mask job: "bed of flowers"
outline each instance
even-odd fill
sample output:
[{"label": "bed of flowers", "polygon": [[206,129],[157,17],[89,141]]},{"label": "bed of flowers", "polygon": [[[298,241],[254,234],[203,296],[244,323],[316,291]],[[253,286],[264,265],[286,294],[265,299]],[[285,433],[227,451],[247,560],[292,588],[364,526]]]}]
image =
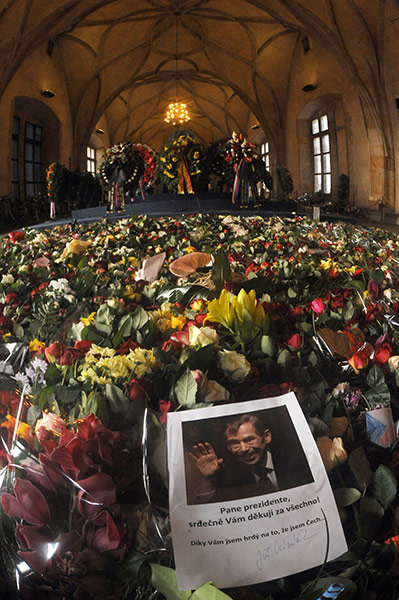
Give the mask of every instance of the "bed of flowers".
[{"label": "bed of flowers", "polygon": [[[9,598],[179,600],[225,599],[316,600],[332,582],[345,583],[345,598],[393,599],[397,598],[399,541],[397,491],[399,456],[395,440],[383,447],[376,444],[366,426],[369,411],[390,408],[395,421],[399,415],[399,238],[379,229],[366,230],[352,225],[321,223],[298,217],[292,219],[195,215],[178,218],[151,218],[141,216],[120,222],[15,231],[2,240],[0,252],[0,412],[1,459],[3,464],[2,523],[3,575],[1,581],[3,596]],[[194,592],[177,590],[168,517],[165,426],[168,412],[274,396],[294,390],[317,442],[331,480],[350,550],[337,560],[310,571],[260,585],[222,591],[207,583]]]}]

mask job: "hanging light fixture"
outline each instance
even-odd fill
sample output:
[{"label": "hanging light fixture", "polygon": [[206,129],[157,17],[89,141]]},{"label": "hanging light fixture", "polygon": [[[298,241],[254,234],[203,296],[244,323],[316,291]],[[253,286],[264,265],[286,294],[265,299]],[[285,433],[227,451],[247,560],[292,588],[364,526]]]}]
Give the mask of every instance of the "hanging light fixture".
[{"label": "hanging light fixture", "polygon": [[186,104],[183,102],[179,101],[178,84],[179,80],[178,71],[178,60],[179,56],[178,51],[178,21],[179,13],[176,13],[176,28],[175,51],[175,69],[176,91],[176,98],[175,102],[169,104],[165,116],[164,121],[169,124],[176,125],[180,125],[189,121],[190,118]]}]

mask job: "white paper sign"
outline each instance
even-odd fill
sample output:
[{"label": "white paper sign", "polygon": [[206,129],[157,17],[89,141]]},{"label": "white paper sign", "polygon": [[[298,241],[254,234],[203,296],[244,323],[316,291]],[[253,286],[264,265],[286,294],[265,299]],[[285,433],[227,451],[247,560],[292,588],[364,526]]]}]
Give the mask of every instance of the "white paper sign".
[{"label": "white paper sign", "polygon": [[[179,589],[193,589],[210,580],[219,588],[242,586],[272,580],[311,568],[338,557],[348,549],[330,484],[314,439],[294,393],[278,397],[168,414],[167,428],[170,487],[169,497],[172,534]],[[216,471],[209,475],[217,462]]]}]

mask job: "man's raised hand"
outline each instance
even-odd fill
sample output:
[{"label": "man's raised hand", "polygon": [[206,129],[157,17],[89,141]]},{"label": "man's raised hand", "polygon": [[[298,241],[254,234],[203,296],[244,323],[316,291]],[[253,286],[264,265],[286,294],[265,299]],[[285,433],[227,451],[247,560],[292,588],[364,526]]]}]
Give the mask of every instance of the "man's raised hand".
[{"label": "man's raised hand", "polygon": [[201,474],[205,477],[213,477],[220,468],[223,462],[223,458],[218,458],[213,447],[209,442],[195,444],[190,454]]}]

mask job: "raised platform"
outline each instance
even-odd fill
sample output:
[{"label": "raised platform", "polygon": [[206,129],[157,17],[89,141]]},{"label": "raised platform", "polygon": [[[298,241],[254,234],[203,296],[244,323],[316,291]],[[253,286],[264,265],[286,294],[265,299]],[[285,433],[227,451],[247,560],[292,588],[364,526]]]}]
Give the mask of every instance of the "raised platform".
[{"label": "raised platform", "polygon": [[78,222],[90,219],[96,220],[107,217],[111,219],[128,217],[132,215],[143,214],[151,216],[157,216],[198,213],[217,214],[257,214],[292,216],[297,207],[294,201],[263,201],[260,207],[256,209],[251,205],[243,210],[239,206],[232,203],[230,194],[199,193],[197,194],[157,194],[147,195],[146,200],[126,203],[124,212],[107,212],[105,206],[82,209],[72,211],[72,219]]},{"label": "raised platform", "polygon": [[[203,214],[244,215],[250,216],[257,215],[267,217],[273,216],[290,217],[297,215],[311,217],[311,213],[302,212],[295,201],[263,200],[259,206],[255,208],[251,205],[243,209],[238,205],[231,202],[231,194],[206,192],[191,195],[181,194],[148,194],[144,202],[141,198],[132,202],[126,203],[124,211],[107,212],[107,206],[90,207],[72,211],[71,216],[65,216],[32,226],[36,229],[43,229],[68,224],[74,222],[80,224],[96,222],[103,219],[116,220],[130,217],[134,215],[147,215],[152,217],[169,216],[198,213]],[[347,216],[330,214],[320,214],[320,220],[333,222],[340,220],[356,224],[356,218]]]}]

